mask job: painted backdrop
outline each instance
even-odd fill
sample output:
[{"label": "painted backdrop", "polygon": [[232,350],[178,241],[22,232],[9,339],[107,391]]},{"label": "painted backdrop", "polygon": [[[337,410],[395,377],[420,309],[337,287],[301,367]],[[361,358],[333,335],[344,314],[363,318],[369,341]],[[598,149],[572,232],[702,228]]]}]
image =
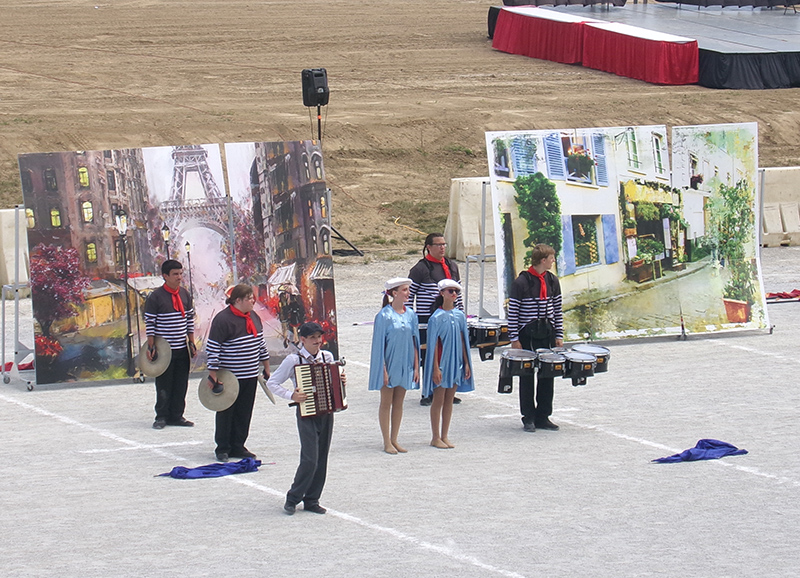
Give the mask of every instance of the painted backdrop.
[{"label": "painted backdrop", "polygon": [[[336,348],[335,306],[330,248],[330,207],[318,144],[293,142],[229,145],[232,157],[227,170],[234,194],[225,191],[222,161],[218,144],[19,155],[19,162],[28,229],[35,336],[37,383],[118,379],[137,373],[133,360],[145,337],[142,309],[148,293],[163,283],[159,267],[168,256],[184,264],[184,283],[194,296],[199,354],[192,369],[201,369],[205,363],[204,343],[213,316],[225,307],[225,288],[241,281],[255,286],[259,313],[265,321],[273,363],[279,362],[296,336],[296,328],[305,318],[326,322],[328,344]],[[249,147],[253,154],[243,164],[233,151]],[[314,198],[315,215],[310,218],[307,197]],[[313,245],[324,230],[326,244]],[[315,246],[322,258],[316,260]]]},{"label": "painted backdrop", "polygon": [[[767,326],[766,312],[761,289],[755,228],[758,204],[755,177],[757,169],[756,124],[674,128],[673,171],[670,167],[667,131],[664,125],[561,130],[489,132],[486,136],[491,181],[497,254],[497,269],[501,311],[505,312],[509,285],[529,263],[531,246],[545,242],[557,250],[557,271],[564,295],[565,327],[568,339],[614,338]],[[745,302],[747,313],[733,311],[728,296],[736,294]],[[729,243],[733,229],[738,233]]]}]

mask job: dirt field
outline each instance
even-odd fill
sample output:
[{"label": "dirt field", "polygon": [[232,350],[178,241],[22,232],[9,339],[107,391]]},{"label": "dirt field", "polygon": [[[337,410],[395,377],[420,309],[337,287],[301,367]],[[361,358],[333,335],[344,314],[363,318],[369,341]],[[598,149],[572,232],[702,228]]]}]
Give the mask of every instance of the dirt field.
[{"label": "dirt field", "polygon": [[230,0],[3,0],[0,46],[0,207],[21,202],[16,158],[19,153],[255,140],[311,139],[316,127],[302,101],[300,70],[315,67],[327,67],[331,92],[330,105],[323,110],[327,179],[334,193],[334,226],[363,249],[416,249],[419,236],[394,221],[424,230],[444,227],[450,178],[486,175],[484,131],[649,124],[673,125],[759,121],[761,166],[797,165],[795,142],[800,128],[799,89],[760,91],[714,91],[696,86],[661,87],[592,70],[495,52],[486,36],[488,8],[496,1],[441,0],[431,1],[319,0],[284,1]]}]

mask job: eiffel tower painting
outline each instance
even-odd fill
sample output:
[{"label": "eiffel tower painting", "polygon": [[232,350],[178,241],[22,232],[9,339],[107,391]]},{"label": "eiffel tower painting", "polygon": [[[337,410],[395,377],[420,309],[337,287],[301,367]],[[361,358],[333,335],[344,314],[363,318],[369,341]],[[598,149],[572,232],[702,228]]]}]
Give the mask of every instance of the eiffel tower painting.
[{"label": "eiffel tower painting", "polygon": [[[173,168],[172,182],[168,199],[159,204],[159,210],[162,219],[174,238],[181,239],[187,230],[198,227],[208,228],[224,236],[228,235],[227,219],[228,201],[217,185],[208,163],[208,151],[201,146],[196,145],[174,146],[172,150]],[[202,195],[186,195],[193,184],[193,192],[202,189]]]}]

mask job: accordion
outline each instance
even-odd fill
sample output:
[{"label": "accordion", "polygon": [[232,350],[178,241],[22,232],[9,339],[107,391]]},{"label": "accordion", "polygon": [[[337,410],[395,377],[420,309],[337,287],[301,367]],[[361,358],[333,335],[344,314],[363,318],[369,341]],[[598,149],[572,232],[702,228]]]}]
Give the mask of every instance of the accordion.
[{"label": "accordion", "polygon": [[333,363],[323,363],[301,364],[294,367],[297,387],[308,396],[304,402],[298,402],[301,417],[306,417],[341,411],[347,408],[345,385],[341,381],[339,371],[340,365],[344,365],[344,360]]}]

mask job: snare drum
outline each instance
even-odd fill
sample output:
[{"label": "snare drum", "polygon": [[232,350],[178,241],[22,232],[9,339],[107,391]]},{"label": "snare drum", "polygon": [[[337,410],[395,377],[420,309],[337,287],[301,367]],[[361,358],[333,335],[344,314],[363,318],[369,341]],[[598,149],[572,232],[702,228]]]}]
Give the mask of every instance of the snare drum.
[{"label": "snare drum", "polygon": [[538,355],[533,351],[518,349],[510,349],[502,353],[501,358],[500,377],[521,376],[533,376],[535,373],[535,363]]},{"label": "snare drum", "polygon": [[551,378],[560,377],[564,375],[566,361],[566,357],[560,353],[556,353],[548,349],[541,349],[537,351],[537,365],[539,378]]},{"label": "snare drum", "polygon": [[468,330],[470,343],[470,347],[476,347],[480,348],[492,346],[497,346],[499,340],[500,330],[500,326],[494,323],[483,321],[468,322]]},{"label": "snare drum", "polygon": [[610,358],[610,350],[604,347],[592,344],[577,344],[572,347],[572,351],[594,355],[596,362],[594,373],[608,372],[608,365]]},{"label": "snare drum", "polygon": [[564,355],[566,358],[566,366],[563,378],[583,378],[593,376],[596,364],[595,356],[591,354],[578,352],[574,351],[567,351]]}]

